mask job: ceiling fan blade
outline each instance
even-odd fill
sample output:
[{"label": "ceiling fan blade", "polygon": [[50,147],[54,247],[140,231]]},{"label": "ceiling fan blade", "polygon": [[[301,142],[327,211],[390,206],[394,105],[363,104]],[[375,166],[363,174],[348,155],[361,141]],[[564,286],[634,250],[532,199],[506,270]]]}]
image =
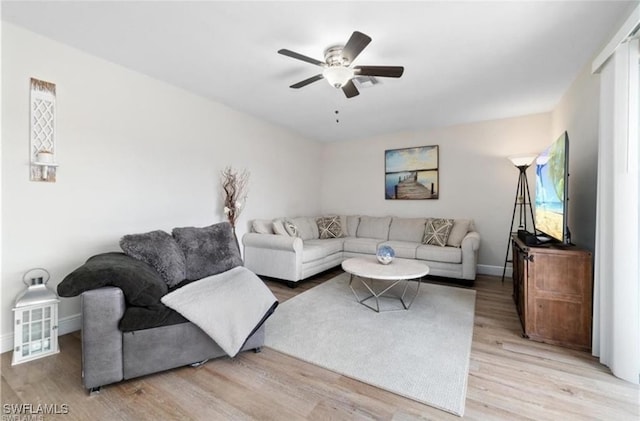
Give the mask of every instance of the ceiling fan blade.
[{"label": "ceiling fan blade", "polygon": [[326,63],[309,57],[292,51],[287,49],[279,49],[278,53],[289,57],[307,62],[313,64],[320,66],[324,66],[327,64]]},{"label": "ceiling fan blade", "polygon": [[344,47],[342,52],[342,56],[349,62],[347,63],[352,63],[356,58],[362,51],[371,41],[370,37],[358,31],[354,31],[350,38]]},{"label": "ceiling fan blade", "polygon": [[404,71],[404,67],[400,66],[355,66],[354,69],[356,75],[367,76],[388,77],[397,78],[401,77]]},{"label": "ceiling fan blade", "polygon": [[319,74],[299,82],[290,86],[290,88],[297,89],[298,89],[305,86],[322,79],[324,78],[322,74]]},{"label": "ceiling fan blade", "polygon": [[356,96],[359,95],[359,92],[352,80],[349,80],[346,84],[342,86],[342,89],[344,93],[347,98],[351,98]]}]

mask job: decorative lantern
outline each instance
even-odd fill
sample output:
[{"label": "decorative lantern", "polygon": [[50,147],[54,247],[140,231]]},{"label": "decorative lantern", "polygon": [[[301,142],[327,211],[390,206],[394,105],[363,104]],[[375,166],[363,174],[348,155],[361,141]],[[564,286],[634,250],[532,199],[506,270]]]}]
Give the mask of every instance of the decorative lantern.
[{"label": "decorative lantern", "polygon": [[14,314],[14,349],[12,363],[13,365],[54,354],[59,352],[57,332],[58,324],[58,307],[59,299],[55,292],[51,291],[46,285],[50,277],[49,272],[44,269],[37,268],[27,271],[23,276],[23,282],[27,285],[28,289],[17,296],[13,310]]}]

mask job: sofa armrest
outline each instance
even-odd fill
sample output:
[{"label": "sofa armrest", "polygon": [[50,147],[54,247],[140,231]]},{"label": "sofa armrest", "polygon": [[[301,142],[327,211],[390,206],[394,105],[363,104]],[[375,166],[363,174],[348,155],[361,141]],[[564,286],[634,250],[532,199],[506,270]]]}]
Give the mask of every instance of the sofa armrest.
[{"label": "sofa armrest", "polygon": [[469,251],[476,251],[479,249],[480,241],[480,236],[478,232],[472,231],[466,234],[462,241],[461,246],[464,252],[465,248]]},{"label": "sofa armrest", "polygon": [[244,265],[256,274],[296,282],[302,278],[302,265],[303,243],[301,238],[272,234],[266,234],[248,233],[243,236],[244,254]]},{"label": "sofa armrest", "polygon": [[270,234],[246,233],[243,237],[242,241],[245,248],[250,247],[265,248],[277,250],[282,250],[300,252],[301,254],[303,247],[303,242],[301,238],[295,237],[291,237],[282,235]]},{"label": "sofa armrest", "polygon": [[480,235],[478,232],[472,231],[466,234],[461,244],[462,254],[462,279],[475,280],[477,267],[477,260],[480,243]]},{"label": "sofa armrest", "polygon": [[125,301],[123,292],[120,288],[112,287],[105,287],[87,291],[81,294],[82,330],[82,374],[84,387],[89,389],[123,380],[123,362],[122,333],[117,326],[125,311]]}]

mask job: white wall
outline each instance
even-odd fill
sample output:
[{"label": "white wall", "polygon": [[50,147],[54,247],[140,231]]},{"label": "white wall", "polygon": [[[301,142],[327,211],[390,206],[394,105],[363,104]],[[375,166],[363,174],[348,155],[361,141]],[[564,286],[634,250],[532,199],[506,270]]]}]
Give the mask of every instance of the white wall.
[{"label": "white wall", "polygon": [[551,114],[551,125],[554,139],[566,130],[569,137],[569,205],[568,225],[572,235],[572,242],[580,247],[593,251],[595,243],[596,197],[599,106],[599,75],[592,75],[589,63],[581,72]]},{"label": "white wall", "polygon": [[[469,124],[422,131],[391,134],[378,137],[341,143],[328,144],[324,149],[323,186],[322,206],[325,213],[435,217],[462,217],[473,218],[481,235],[481,244],[479,258],[479,270],[485,273],[502,274],[518,177],[518,171],[505,157],[520,153],[539,152],[553,140],[550,134],[550,113],[529,116]],[[384,150],[425,145],[439,145],[440,199],[411,201],[399,200],[384,200]],[[529,177],[531,189],[536,188],[532,173]]]},{"label": "white wall", "polygon": [[[3,346],[11,336],[13,299],[24,287],[21,280],[24,271],[34,267],[44,267],[50,271],[54,289],[62,278],[94,254],[118,249],[118,239],[125,234],[160,229],[169,231],[176,226],[203,226],[224,220],[218,174],[227,164],[251,171],[249,198],[237,232],[242,236],[249,218],[319,214],[319,160],[321,145],[223,106],[3,22],[2,27],[2,267],[0,316],[2,320],[0,336]],[[29,182],[29,84],[30,76],[54,83],[57,89],[57,159],[60,165],[56,183]],[[79,312],[78,299],[63,299],[60,305],[60,319],[71,318]]]}]

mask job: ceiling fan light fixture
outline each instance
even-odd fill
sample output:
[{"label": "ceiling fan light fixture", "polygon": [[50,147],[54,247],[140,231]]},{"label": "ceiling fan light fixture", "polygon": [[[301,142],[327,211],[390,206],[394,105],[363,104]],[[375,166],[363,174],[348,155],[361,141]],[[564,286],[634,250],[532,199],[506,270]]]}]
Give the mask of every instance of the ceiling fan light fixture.
[{"label": "ceiling fan light fixture", "polygon": [[352,68],[341,66],[330,66],[325,69],[322,74],[325,79],[327,80],[330,85],[336,88],[340,88],[353,78],[354,74],[354,70]]},{"label": "ceiling fan light fixture", "polygon": [[399,66],[366,66],[360,65],[352,66],[355,60],[364,49],[371,41],[370,37],[358,31],[354,31],[346,44],[332,45],[324,51],[324,62],[315,59],[287,49],[278,50],[279,54],[309,63],[323,68],[323,72],[289,86],[293,89],[299,89],[324,78],[332,86],[341,90],[348,99],[359,95],[358,87],[372,86],[378,83],[377,77],[398,78],[402,76],[405,67]]}]

